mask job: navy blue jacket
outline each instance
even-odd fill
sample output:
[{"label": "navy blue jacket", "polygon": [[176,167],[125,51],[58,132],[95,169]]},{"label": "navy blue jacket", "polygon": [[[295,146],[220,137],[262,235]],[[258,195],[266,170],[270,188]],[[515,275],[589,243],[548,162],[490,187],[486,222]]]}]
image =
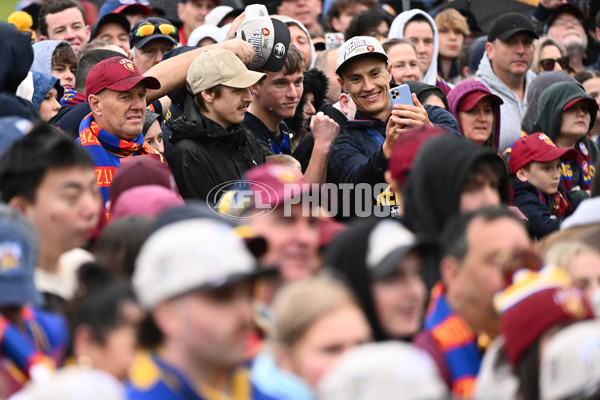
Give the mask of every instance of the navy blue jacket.
[{"label": "navy blue jacket", "polygon": [[540,238],[559,229],[561,221],[572,213],[580,202],[571,196],[560,184],[558,190],[569,204],[569,207],[563,215],[559,217],[552,215],[552,206],[550,196],[544,194],[545,203],[540,198],[540,193],[536,187],[528,182],[521,182],[516,178],[512,178],[510,182],[513,189],[513,205],[517,207],[527,217],[529,229],[536,238]]}]

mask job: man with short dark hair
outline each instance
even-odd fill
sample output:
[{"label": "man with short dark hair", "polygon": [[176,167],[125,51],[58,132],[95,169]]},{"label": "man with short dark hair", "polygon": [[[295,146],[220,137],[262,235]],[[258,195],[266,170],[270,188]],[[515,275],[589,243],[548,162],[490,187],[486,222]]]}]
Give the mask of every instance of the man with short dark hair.
[{"label": "man with short dark hair", "polygon": [[140,71],[142,74],[161,61],[164,54],[174,48],[178,45],[177,28],[167,20],[162,18],[151,17],[137,22],[129,33],[129,42],[130,44],[129,57]]},{"label": "man with short dark hair", "polygon": [[449,223],[443,235],[444,256],[440,264],[442,279],[434,288],[425,320],[425,330],[415,340],[415,344],[430,353],[436,362],[441,375],[456,398],[471,398],[474,392],[476,377],[479,371],[482,358],[482,349],[500,334],[500,319],[494,308],[493,295],[504,288],[506,278],[511,272],[506,262],[512,255],[529,247],[532,243],[523,224],[508,208],[489,207],[462,215]]},{"label": "man with short dark hair", "polygon": [[510,12],[502,15],[494,21],[490,30],[485,48],[486,53],[481,60],[476,75],[476,79],[482,82],[495,94],[503,100],[501,107],[501,125],[499,151],[503,152],[507,148],[520,137],[521,127],[521,120],[527,109],[525,101],[530,84],[535,75],[530,69],[533,61],[534,51],[533,41],[538,38],[532,22],[519,13]]},{"label": "man with short dark hair", "polygon": [[265,74],[248,70],[234,54],[226,50],[210,50],[197,57],[190,67],[187,75],[188,93],[183,116],[172,123],[173,134],[170,140],[173,145],[167,157],[181,195],[185,198],[197,198],[211,202],[216,199],[206,199],[212,188],[222,183],[240,179],[245,171],[257,165],[264,163],[267,153],[253,134],[241,125],[252,98],[250,87],[265,77]]},{"label": "man with short dark hair", "polygon": [[64,40],[71,44],[73,50],[77,53],[80,47],[84,46],[90,39],[90,27],[85,22],[83,7],[76,0],[53,0],[44,4],[40,10],[39,19],[40,41],[47,40]]},{"label": "man with short dark hair", "polygon": [[97,225],[100,212],[100,197],[91,157],[71,140],[44,123],[37,126],[27,135],[11,147],[0,159],[0,189],[2,200],[23,213],[36,227],[40,235],[40,251],[35,274],[37,288],[46,295],[46,307],[60,306],[69,294],[74,294],[75,275],[59,268],[59,258],[64,252],[86,244],[87,237]]}]

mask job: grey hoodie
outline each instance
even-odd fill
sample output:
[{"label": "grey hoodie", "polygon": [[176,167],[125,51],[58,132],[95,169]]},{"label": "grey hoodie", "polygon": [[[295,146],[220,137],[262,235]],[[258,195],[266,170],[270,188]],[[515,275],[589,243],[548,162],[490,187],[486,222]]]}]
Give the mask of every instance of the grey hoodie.
[{"label": "grey hoodie", "polygon": [[490,60],[485,53],[479,65],[475,78],[485,84],[492,92],[500,97],[504,102],[501,106],[501,127],[500,134],[499,151],[503,152],[516,141],[520,137],[521,129],[521,121],[524,116],[527,109],[527,99],[531,81],[537,76],[530,70],[527,71],[525,79],[525,89],[524,99],[522,100],[493,72]]}]

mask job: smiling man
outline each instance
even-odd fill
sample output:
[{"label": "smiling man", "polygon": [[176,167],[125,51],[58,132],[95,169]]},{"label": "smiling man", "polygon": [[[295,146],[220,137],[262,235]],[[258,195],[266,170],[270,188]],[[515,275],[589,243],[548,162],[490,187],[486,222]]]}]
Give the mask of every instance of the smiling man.
[{"label": "smiling man", "polygon": [[241,125],[252,98],[250,87],[264,78],[266,74],[248,70],[239,58],[227,50],[209,50],[196,58],[188,70],[187,78],[188,92],[183,115],[172,123],[173,134],[170,140],[173,145],[167,157],[181,195],[185,198],[197,198],[206,200],[210,190],[221,183],[239,179],[245,171],[257,165],[264,163],[267,153],[252,133]]},{"label": "smiling man", "polygon": [[129,59],[122,57],[112,57],[99,63],[89,71],[86,82],[86,93],[90,107],[92,111],[82,121],[80,125],[78,142],[91,154],[94,160],[97,182],[102,194],[105,207],[109,197],[108,191],[115,169],[120,166],[124,158],[145,154],[158,154],[145,141],[142,133],[146,109],[146,89],[160,89],[160,83],[156,78],[141,75],[139,71]]},{"label": "smiling man", "polygon": [[68,42],[76,53],[90,40],[90,26],[85,24],[83,7],[77,1],[73,0],[54,0],[44,4],[40,10],[39,19],[40,41],[49,40],[64,40]]},{"label": "smiling man", "polygon": [[329,172],[328,179],[338,183],[365,183],[373,185],[385,182],[384,174],[387,169],[393,146],[399,135],[409,128],[426,124],[431,124],[427,112],[413,93],[413,105],[396,105],[393,109],[388,93],[390,88],[391,70],[387,57],[379,41],[373,37],[357,36],[346,41],[338,51],[337,70],[338,80],[345,92],[349,93],[357,108],[356,116],[346,124],[346,134],[340,136],[333,144],[329,158]]},{"label": "smiling man", "polygon": [[527,107],[524,101],[531,81],[536,75],[530,69],[533,61],[534,51],[533,41],[538,38],[532,22],[522,15],[517,13],[507,13],[496,19],[493,23],[485,47],[486,53],[482,58],[475,78],[483,83],[495,94],[503,100],[501,107],[501,124],[499,150],[503,151],[520,137],[521,127],[521,121],[526,111]]}]

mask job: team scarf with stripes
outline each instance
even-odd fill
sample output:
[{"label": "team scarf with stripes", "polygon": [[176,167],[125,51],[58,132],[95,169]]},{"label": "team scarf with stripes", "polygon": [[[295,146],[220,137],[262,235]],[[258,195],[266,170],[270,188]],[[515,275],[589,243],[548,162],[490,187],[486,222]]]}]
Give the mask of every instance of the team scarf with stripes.
[{"label": "team scarf with stripes", "polygon": [[103,197],[103,203],[106,209],[106,203],[109,199],[109,187],[112,182],[114,172],[121,165],[124,158],[134,156],[146,154],[159,154],[145,141],[142,133],[132,140],[124,140],[103,130],[94,120],[92,113],[89,113],[82,121],[79,128],[79,136],[78,140],[84,149],[90,153],[94,161],[97,183]]},{"label": "team scarf with stripes", "polygon": [[464,399],[473,397],[476,379],[481,363],[482,355],[478,347],[477,337],[462,318],[451,309],[444,294],[444,288],[441,283],[437,283],[432,290],[430,303],[425,320],[425,328],[432,336],[442,353],[447,364],[451,377],[451,387],[454,398]]}]

